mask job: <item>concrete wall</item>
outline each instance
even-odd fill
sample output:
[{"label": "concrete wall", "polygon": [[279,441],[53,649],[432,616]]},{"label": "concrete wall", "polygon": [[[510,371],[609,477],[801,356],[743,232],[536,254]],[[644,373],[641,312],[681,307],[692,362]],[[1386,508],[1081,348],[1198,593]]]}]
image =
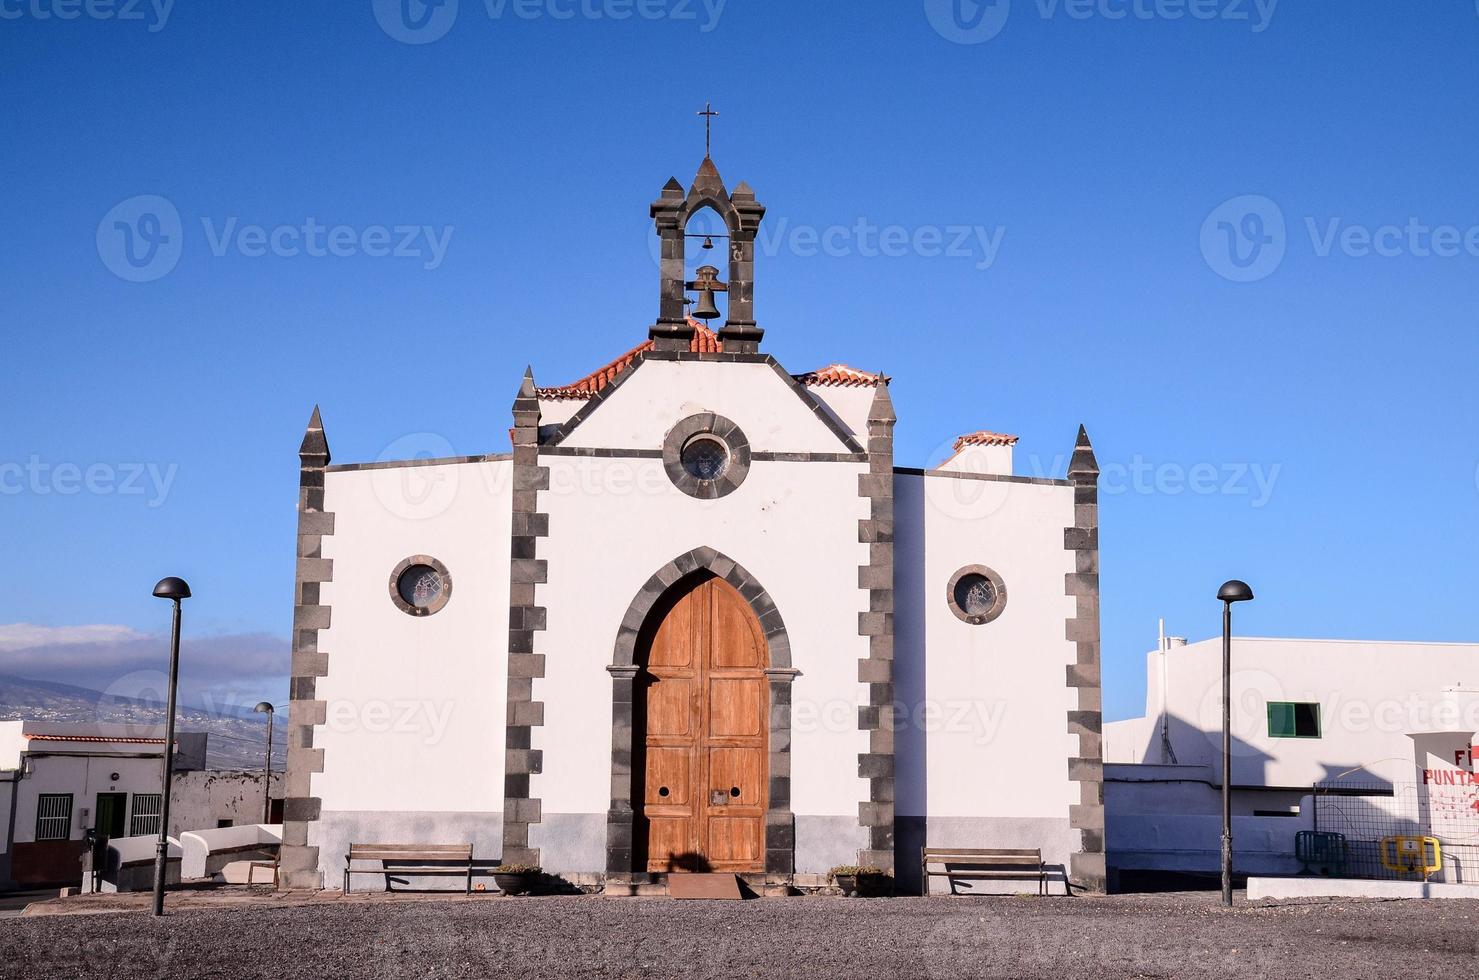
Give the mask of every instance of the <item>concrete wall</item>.
[{"label": "concrete wall", "polygon": [[[1479,730],[1479,645],[1249,638],[1236,637],[1233,648],[1233,784],[1298,788],[1334,778],[1363,784],[1412,780],[1414,771],[1411,732],[1464,729]],[[1220,781],[1221,640],[1211,639],[1171,649],[1166,656],[1166,709],[1172,750],[1179,764],[1211,766],[1214,781]],[[1161,697],[1159,653],[1148,653],[1146,716],[1106,724],[1106,761],[1165,763],[1159,732]],[[1314,702],[1321,705],[1321,738],[1270,738],[1266,705],[1272,701]]]},{"label": "concrete wall", "polygon": [[[167,833],[176,837],[185,831],[214,830],[221,821],[230,821],[232,826],[260,824],[263,819],[263,775],[261,771],[202,770],[176,774],[172,780],[170,824]],[[283,773],[274,771],[271,782],[272,799],[282,799]]]}]

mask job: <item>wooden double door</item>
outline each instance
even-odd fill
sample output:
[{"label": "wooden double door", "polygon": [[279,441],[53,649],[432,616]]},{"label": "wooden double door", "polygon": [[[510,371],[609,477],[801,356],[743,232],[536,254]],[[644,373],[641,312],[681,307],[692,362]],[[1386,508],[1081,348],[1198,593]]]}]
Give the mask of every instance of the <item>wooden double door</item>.
[{"label": "wooden double door", "polygon": [[761,872],[765,863],[765,819],[768,802],[768,649],[761,626],[744,598],[724,580],[710,577],[699,580],[654,611],[661,618],[644,631],[645,667],[639,710],[644,708],[643,819],[646,829],[646,867],[649,872],[686,871]]}]

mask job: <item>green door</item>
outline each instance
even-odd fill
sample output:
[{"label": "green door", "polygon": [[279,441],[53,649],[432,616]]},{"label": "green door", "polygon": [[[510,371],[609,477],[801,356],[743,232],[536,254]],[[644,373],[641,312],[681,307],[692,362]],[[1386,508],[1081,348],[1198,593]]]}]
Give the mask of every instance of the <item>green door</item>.
[{"label": "green door", "polygon": [[127,800],[127,793],[99,793],[96,798],[96,816],[94,825],[97,839],[100,841],[125,836]]}]

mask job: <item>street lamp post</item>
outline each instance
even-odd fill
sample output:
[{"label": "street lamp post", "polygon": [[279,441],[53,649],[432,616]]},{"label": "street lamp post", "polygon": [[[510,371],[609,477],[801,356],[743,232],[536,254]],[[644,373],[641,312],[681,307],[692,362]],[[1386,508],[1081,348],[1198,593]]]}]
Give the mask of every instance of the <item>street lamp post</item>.
[{"label": "street lamp post", "polygon": [[1232,894],[1231,755],[1231,608],[1233,603],[1252,600],[1254,596],[1252,589],[1242,581],[1232,580],[1225,583],[1218,591],[1217,598],[1223,602],[1222,693],[1222,762],[1221,799],[1222,809],[1221,876],[1223,906],[1231,907],[1233,903]]},{"label": "street lamp post", "polygon": [[171,576],[163,579],[156,585],[152,595],[173,601],[173,615],[170,665],[160,817],[156,847],[156,858],[153,897],[153,916],[163,916],[164,891],[167,865],[168,829],[175,736],[175,724],[181,620],[181,600],[191,597],[190,587],[183,579]]},{"label": "street lamp post", "polygon": [[271,824],[271,803],[270,788],[271,774],[273,726],[275,714],[274,706],[270,702],[262,701],[255,706],[254,711],[258,713],[265,713],[267,717],[267,739],[264,772],[264,797],[263,824]]}]

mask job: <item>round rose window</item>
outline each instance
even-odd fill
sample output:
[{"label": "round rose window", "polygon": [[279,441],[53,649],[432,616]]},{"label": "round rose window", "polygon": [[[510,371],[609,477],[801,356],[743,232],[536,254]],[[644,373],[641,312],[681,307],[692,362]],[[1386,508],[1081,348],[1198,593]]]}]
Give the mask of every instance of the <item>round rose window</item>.
[{"label": "round rose window", "polygon": [[730,453],[728,447],[718,438],[705,434],[690,439],[681,450],[680,459],[684,470],[696,480],[710,482],[717,480],[722,477],[729,467]]},{"label": "round rose window", "polygon": [[982,625],[992,621],[1001,615],[1006,603],[1006,589],[1002,579],[995,571],[979,564],[960,569],[951,579],[947,588],[947,603],[956,617],[972,625]]},{"label": "round rose window", "polygon": [[402,611],[415,616],[426,616],[440,611],[447,603],[451,590],[451,578],[445,566],[440,562],[427,556],[414,556],[400,563],[392,573],[390,585],[392,600]]}]

